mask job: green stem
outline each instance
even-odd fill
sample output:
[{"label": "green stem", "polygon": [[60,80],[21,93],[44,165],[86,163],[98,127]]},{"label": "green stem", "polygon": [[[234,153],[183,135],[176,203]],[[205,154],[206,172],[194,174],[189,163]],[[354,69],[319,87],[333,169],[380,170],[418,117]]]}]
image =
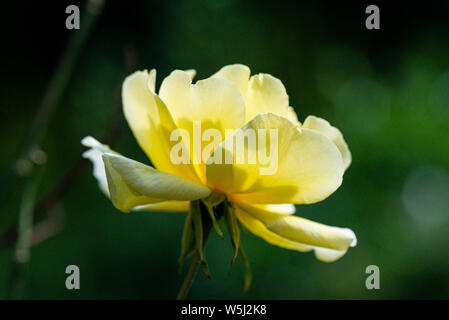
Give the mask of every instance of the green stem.
[{"label": "green stem", "polygon": [[[18,149],[18,154],[16,159],[11,164],[9,169],[1,180],[0,191],[0,203],[4,200],[15,181],[18,175],[14,174],[16,161],[23,158],[29,158],[28,154],[32,147],[41,143],[45,136],[51,119],[60,103],[71,76],[74,70],[75,65],[103,8],[103,1],[88,0],[83,16],[81,18],[82,24],[80,29],[74,32],[51,80],[36,114],[31,124]],[[23,292],[25,282],[25,278],[29,259],[33,228],[35,202],[41,176],[42,168],[37,168],[28,179],[22,197],[21,207],[19,212],[18,235],[16,246],[14,263],[10,280],[10,289],[9,293],[11,297],[20,298]]]},{"label": "green stem", "polygon": [[194,253],[189,269],[185,277],[180,289],[176,298],[176,300],[184,300],[186,297],[189,291],[194,279],[200,265],[201,261],[198,253]]},{"label": "green stem", "polygon": [[23,193],[20,207],[18,229],[17,231],[18,237],[14,254],[14,261],[11,278],[9,294],[11,298],[21,298],[23,294],[25,279],[28,267],[28,264],[30,256],[30,249],[32,241],[33,227],[33,215],[36,198],[40,181],[42,176],[43,168],[39,168],[32,178],[28,182]]}]

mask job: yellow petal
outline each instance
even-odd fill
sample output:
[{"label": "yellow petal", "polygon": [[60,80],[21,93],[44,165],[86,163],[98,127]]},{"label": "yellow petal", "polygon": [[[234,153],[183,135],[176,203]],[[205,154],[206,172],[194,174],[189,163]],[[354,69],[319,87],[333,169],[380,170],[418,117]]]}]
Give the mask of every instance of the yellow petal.
[{"label": "yellow petal", "polygon": [[295,250],[302,252],[306,252],[312,250],[310,247],[282,237],[271,231],[263,224],[263,222],[236,206],[235,211],[237,217],[242,224],[251,232],[260,237],[269,243],[275,245],[288,249]]},{"label": "yellow petal", "polygon": [[250,70],[247,66],[240,64],[234,64],[223,67],[211,77],[225,78],[233,82],[239,89],[245,101],[246,107],[246,123],[259,113],[264,113],[271,112],[286,117],[297,125],[299,122],[293,108],[288,106],[288,96],[285,88],[280,80],[268,74],[262,74],[254,75],[249,80]]},{"label": "yellow petal", "polygon": [[216,73],[211,77],[220,78],[224,78],[232,82],[237,86],[241,93],[244,98],[246,95],[250,73],[250,69],[246,66],[241,64],[232,64],[234,65],[229,65],[222,68]]},{"label": "yellow petal", "polygon": [[148,134],[149,130],[149,116],[155,113],[155,106],[154,96],[150,89],[154,89],[156,72],[153,68],[150,72],[150,74],[146,71],[138,71],[127,77],[124,82],[122,88],[122,94],[123,110],[128,123],[141,148],[150,156],[151,142]]},{"label": "yellow petal", "polygon": [[210,194],[210,190],[206,186],[191,180],[167,173],[159,171],[136,161],[126,158],[122,156],[105,153],[103,156],[111,199],[115,206],[120,210],[126,212],[130,211],[134,207],[140,205],[159,202],[167,200],[194,200],[206,197]]},{"label": "yellow petal", "polygon": [[294,214],[296,211],[296,207],[292,204],[251,204],[251,206],[269,211],[271,212],[283,214]]},{"label": "yellow petal", "polygon": [[[256,134],[258,142],[263,132],[258,129],[264,129],[267,136],[272,132],[277,132],[277,139],[266,139],[267,143],[250,148],[244,150],[244,160],[257,158],[256,163],[251,164],[246,161],[241,163],[236,155],[237,151],[232,153],[232,164],[226,164],[226,158],[221,164],[213,163],[207,165],[207,181],[212,188],[226,192],[231,197],[246,203],[272,204],[293,203],[300,204],[317,202],[327,197],[339,187],[342,181],[343,172],[341,155],[336,146],[327,137],[316,131],[307,129],[299,129],[288,119],[272,114],[263,114],[257,116],[242,128],[243,132],[251,128]],[[231,153],[230,143],[225,141],[215,151],[226,155]],[[257,154],[259,152],[270,155],[268,163],[262,164]],[[238,132],[231,137],[234,147],[238,142]],[[278,159],[276,164],[276,154]]]},{"label": "yellow petal", "polygon": [[288,117],[289,111],[288,112],[289,99],[284,86],[280,80],[268,74],[259,74],[251,77],[246,94],[246,121],[250,120],[259,113],[273,113],[284,117]]},{"label": "yellow petal", "polygon": [[175,165],[170,158],[170,151],[175,142],[170,141],[170,134],[177,128],[166,106],[158,96],[154,92],[156,71],[152,70],[149,75],[147,71],[139,71],[127,77],[124,82],[122,90],[123,105],[125,116],[138,142],[141,147],[149,157],[156,168],[162,171],[170,173],[194,180],[199,180],[192,166],[188,164],[183,164]]},{"label": "yellow petal", "polygon": [[316,247],[315,246],[314,251],[316,258],[324,262],[333,262],[341,258],[348,251],[346,250],[340,250],[342,251]]},{"label": "yellow petal", "polygon": [[[102,144],[92,137],[89,136],[84,138],[81,142],[83,145],[91,148],[83,153],[83,157],[89,159],[93,165],[93,175],[97,180],[100,188],[108,198],[111,198],[106,174],[105,165],[102,157],[104,153],[118,154],[110,149],[109,146]],[[162,200],[135,196],[128,188],[124,187],[118,186],[123,193],[116,196],[124,200],[115,200],[123,204],[120,206],[128,211],[136,205],[145,204],[151,202],[160,201]]]},{"label": "yellow petal", "polygon": [[189,75],[192,80],[193,80],[197,73],[195,69],[189,69],[184,71]]},{"label": "yellow petal", "polygon": [[351,230],[346,228],[332,227],[328,226],[295,216],[275,213],[265,210],[252,207],[238,202],[238,206],[263,222],[268,229],[285,238],[293,241],[308,245],[337,250],[346,250],[355,240],[355,235]]},{"label": "yellow petal", "polygon": [[[144,197],[137,197],[127,188],[121,188],[125,191],[125,195],[123,198],[126,203],[123,207],[127,209],[132,208],[132,210],[141,211],[174,211],[179,212],[188,210],[189,202],[187,201],[163,201],[159,199]],[[82,139],[81,143],[85,146],[92,148],[83,153],[83,156],[91,161],[93,165],[93,174],[99,184],[100,189],[110,198],[108,183],[105,170],[105,166],[103,161],[102,156],[105,153],[119,154],[109,148],[109,146],[102,144],[92,137],[89,136]],[[162,201],[160,202],[154,202],[156,201]]]},{"label": "yellow petal", "polygon": [[298,117],[293,107],[289,106],[288,109],[288,114],[287,118],[291,121],[297,126],[300,127],[301,125],[300,121],[299,123]]},{"label": "yellow petal", "polygon": [[[244,124],[245,118],[245,107],[243,99],[238,89],[231,81],[221,78],[211,78],[199,81],[193,85],[190,77],[185,71],[175,70],[163,81],[160,90],[160,96],[169,109],[178,128],[186,130],[190,136],[190,157],[195,165],[196,171],[202,182],[205,182],[205,166],[202,160],[202,151],[204,146],[209,144],[209,142],[201,142],[202,133],[208,129],[219,129],[222,138],[226,137],[226,130],[235,130],[239,128]],[[194,122],[201,125],[201,130],[199,130],[198,144],[194,144],[196,134],[194,131]],[[199,147],[200,152],[194,152]]]},{"label": "yellow petal", "polygon": [[261,237],[270,243],[286,248],[301,251],[308,251],[312,249],[315,251],[315,255],[319,260],[327,262],[335,261],[346,253],[348,247],[356,245],[356,238],[352,230],[345,228],[332,227],[317,223],[309,220],[294,216],[274,213],[269,211],[252,207],[245,204],[235,203],[237,217],[250,231]]},{"label": "yellow petal", "polygon": [[190,76],[185,71],[175,70],[164,80],[161,86],[159,95],[168,107],[175,121],[179,128],[185,128],[191,126],[193,121],[201,121],[205,128],[215,128],[220,130],[229,129],[239,129],[244,123],[245,107],[243,99],[236,86],[228,80],[221,78],[211,78],[199,81],[192,85]]},{"label": "yellow petal", "polygon": [[351,154],[347,145],[340,131],[336,127],[331,126],[329,122],[321,118],[313,116],[308,116],[301,127],[317,131],[323,134],[327,137],[332,141],[333,141],[339,150],[342,156],[344,171],[348,168],[351,162]]},{"label": "yellow petal", "polygon": [[159,211],[166,212],[164,211],[171,212],[187,212],[189,209],[189,202],[187,201],[162,201],[164,202],[154,203],[138,206],[133,208],[133,211]]}]

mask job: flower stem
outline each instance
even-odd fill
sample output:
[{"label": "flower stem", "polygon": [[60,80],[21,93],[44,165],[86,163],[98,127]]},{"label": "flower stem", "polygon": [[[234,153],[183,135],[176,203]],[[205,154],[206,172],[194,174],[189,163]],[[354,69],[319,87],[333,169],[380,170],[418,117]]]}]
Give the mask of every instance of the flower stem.
[{"label": "flower stem", "polygon": [[[184,300],[186,297],[189,291],[194,279],[200,265],[203,264],[203,267],[207,267],[206,261],[201,259],[201,251],[199,250],[204,250],[207,241],[211,232],[213,225],[211,217],[206,206],[200,201],[198,201],[198,207],[200,211],[202,232],[201,233],[201,241],[197,243],[197,247],[192,259],[189,269],[186,275],[176,298],[178,300]],[[223,211],[223,205],[218,206],[211,209],[217,211],[217,222],[221,218]],[[208,270],[204,273],[209,277],[211,276],[207,274]],[[202,247],[198,247],[199,244]]]},{"label": "flower stem", "polygon": [[189,269],[185,277],[181,287],[176,298],[176,300],[184,300],[186,297],[189,291],[194,279],[200,265],[200,258],[198,253],[194,253]]}]

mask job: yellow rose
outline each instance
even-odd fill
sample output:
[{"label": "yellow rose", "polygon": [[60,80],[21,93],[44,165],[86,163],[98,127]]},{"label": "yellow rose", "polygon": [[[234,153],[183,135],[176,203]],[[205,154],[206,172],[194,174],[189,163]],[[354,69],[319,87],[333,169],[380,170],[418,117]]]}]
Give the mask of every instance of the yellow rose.
[{"label": "yellow rose", "polygon": [[[235,218],[245,227],[271,244],[303,252],[314,250],[317,259],[328,262],[335,261],[346,253],[348,247],[356,245],[356,237],[350,229],[327,226],[295,216],[295,204],[309,204],[323,200],[331,194],[341,185],[344,172],[351,162],[351,155],[340,131],[321,118],[310,116],[301,124],[290,104],[285,88],[280,80],[268,74],[251,75],[248,67],[237,64],[225,67],[209,78],[192,83],[195,72],[175,70],[162,82],[158,95],[155,89],[156,71],[138,71],[126,78],[122,90],[123,108],[126,119],[140,146],[148,156],[155,168],[132,160],[118,154],[91,137],[85,137],[81,143],[91,148],[83,154],[93,162],[94,174],[102,189],[111,199],[116,208],[124,212],[133,210],[186,211],[200,201],[212,209],[224,201],[231,209],[226,213],[231,220],[231,228],[236,228]],[[178,141],[173,141],[172,133],[178,130],[195,137],[195,123],[201,123],[201,134],[210,129],[218,130],[226,140],[217,142],[206,155],[228,155],[229,151],[225,142],[235,140],[239,130],[254,129],[257,135],[265,131],[276,130],[277,139],[269,139],[262,150],[249,147],[243,150],[247,157],[255,156],[256,163],[238,162],[236,153],[231,154],[231,163],[205,162],[198,158],[207,146],[202,140],[197,147],[191,138],[185,146],[190,161],[176,164],[172,161],[171,152]],[[263,167],[255,152],[270,152],[272,144],[276,142],[278,162],[272,174],[260,174]],[[200,153],[193,152],[196,147]]]}]

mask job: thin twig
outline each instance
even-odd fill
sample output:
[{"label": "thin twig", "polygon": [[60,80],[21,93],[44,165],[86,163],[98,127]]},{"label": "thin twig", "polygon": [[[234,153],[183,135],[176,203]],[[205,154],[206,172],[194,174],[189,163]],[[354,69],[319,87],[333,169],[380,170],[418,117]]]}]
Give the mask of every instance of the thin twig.
[{"label": "thin twig", "polygon": [[53,209],[49,214],[49,218],[35,225],[33,229],[32,237],[31,242],[31,246],[34,246],[42,242],[58,233],[63,229],[64,219],[64,212],[62,206],[58,206],[60,207]]}]

